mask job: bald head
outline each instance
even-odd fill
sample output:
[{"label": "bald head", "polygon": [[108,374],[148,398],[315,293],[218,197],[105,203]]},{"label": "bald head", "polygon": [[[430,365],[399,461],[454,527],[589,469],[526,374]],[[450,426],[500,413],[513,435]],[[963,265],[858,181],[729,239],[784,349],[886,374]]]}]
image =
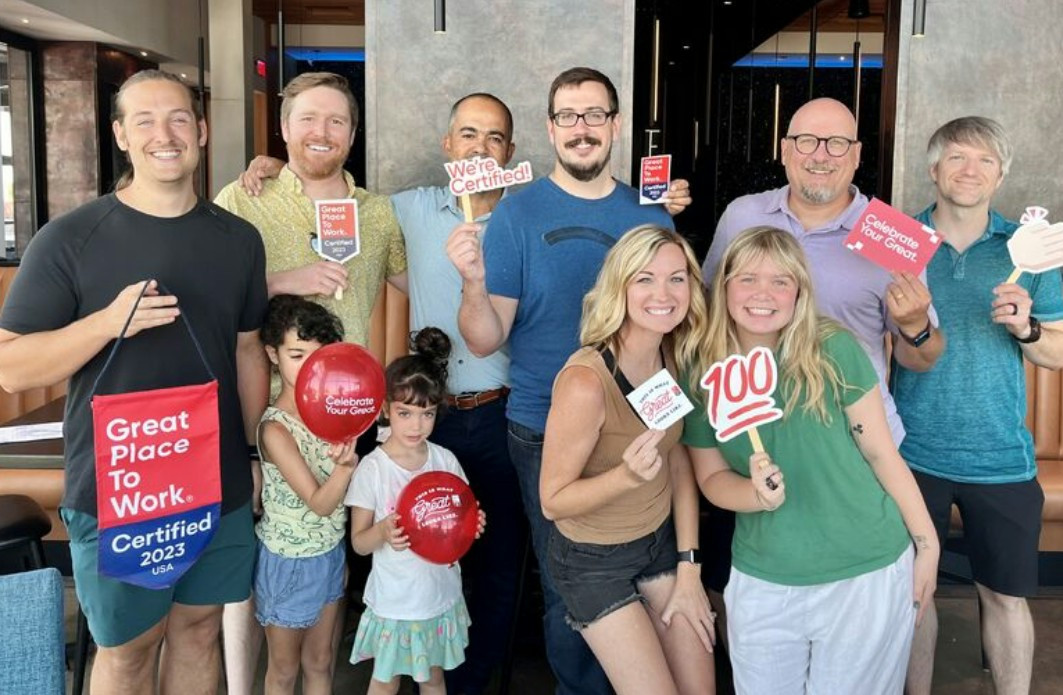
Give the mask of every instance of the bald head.
[{"label": "bald head", "polygon": [[[790,188],[790,207],[816,208],[824,218],[841,212],[852,198],[848,193],[856,169],[859,165],[861,146],[857,139],[857,126],[853,115],[845,105],[835,99],[821,98],[810,101],[798,109],[791,120],[787,135],[782,142],[782,158]],[[802,135],[800,152],[795,139]]]},{"label": "bald head", "polygon": [[839,135],[855,140],[857,136],[857,126],[854,116],[847,106],[837,100],[829,98],[819,98],[808,102],[799,108],[792,117],[789,127],[788,134],[793,135],[808,133],[816,134],[825,137],[831,135]]}]

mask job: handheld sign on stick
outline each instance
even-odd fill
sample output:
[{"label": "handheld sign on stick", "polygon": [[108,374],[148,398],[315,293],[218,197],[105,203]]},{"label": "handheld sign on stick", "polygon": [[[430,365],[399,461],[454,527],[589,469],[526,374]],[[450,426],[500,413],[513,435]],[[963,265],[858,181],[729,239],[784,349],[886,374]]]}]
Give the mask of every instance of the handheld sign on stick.
[{"label": "handheld sign on stick", "polygon": [[668,191],[670,181],[671,155],[644,156],[641,160],[640,175],[639,201],[640,205],[658,204],[665,203],[662,199]]},{"label": "handheld sign on stick", "polygon": [[1032,206],[1027,208],[1020,220],[1021,225],[1007,242],[1008,249],[1014,269],[1005,282],[1012,283],[1017,281],[1022,272],[1040,273],[1053,269],[1063,267],[1063,223],[1050,224],[1047,220],[1048,210],[1042,207]]},{"label": "handheld sign on stick", "polygon": [[625,396],[647,428],[665,430],[695,408],[666,369],[662,369]]},{"label": "handheld sign on stick", "polygon": [[[316,218],[316,225],[318,240],[317,252],[322,258],[342,264],[360,254],[360,243],[357,201],[353,199],[315,200]],[[334,294],[335,300],[342,300],[343,292],[342,287],[337,287]]]},{"label": "handheld sign on stick", "polygon": [[[701,387],[707,391],[706,408],[708,419],[715,431],[717,441],[726,442],[744,433],[748,434],[755,452],[763,454],[764,448],[756,427],[781,419],[784,413],[776,405],[773,395],[777,385],[777,368],[772,352],[764,347],[756,347],[747,355],[733,355],[710,366],[700,382]],[[767,482],[769,489],[776,489],[776,484],[770,477]]]},{"label": "handheld sign on stick", "polygon": [[450,179],[449,190],[460,199],[466,223],[474,221],[469,196],[472,194],[529,182],[533,179],[530,161],[521,162],[513,169],[507,170],[502,168],[495,159],[488,157],[475,157],[470,159],[448,162],[444,165]]},{"label": "handheld sign on stick", "polygon": [[845,240],[845,247],[889,271],[906,271],[918,276],[922,272],[939,247],[941,238],[933,230],[877,199],[873,198]]}]

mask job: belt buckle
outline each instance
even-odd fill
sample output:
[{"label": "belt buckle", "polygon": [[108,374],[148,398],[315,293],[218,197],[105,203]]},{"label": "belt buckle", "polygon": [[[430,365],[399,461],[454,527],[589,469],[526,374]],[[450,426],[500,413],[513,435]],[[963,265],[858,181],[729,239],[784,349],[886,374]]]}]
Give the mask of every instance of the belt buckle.
[{"label": "belt buckle", "polygon": [[463,394],[456,397],[456,403],[459,410],[470,410],[479,406],[479,398],[480,394],[478,391],[477,393]]}]

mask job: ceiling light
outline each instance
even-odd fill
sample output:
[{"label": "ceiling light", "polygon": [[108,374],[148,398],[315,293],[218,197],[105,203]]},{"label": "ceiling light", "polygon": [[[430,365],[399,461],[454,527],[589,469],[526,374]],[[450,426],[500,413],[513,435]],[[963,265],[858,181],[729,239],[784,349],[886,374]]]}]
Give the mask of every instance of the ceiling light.
[{"label": "ceiling light", "polygon": [[146,51],[141,50],[139,52],[142,57],[146,57],[148,56],[148,52]]},{"label": "ceiling light", "polygon": [[21,18],[21,22],[24,24],[29,24],[30,22],[31,21],[27,18]]}]

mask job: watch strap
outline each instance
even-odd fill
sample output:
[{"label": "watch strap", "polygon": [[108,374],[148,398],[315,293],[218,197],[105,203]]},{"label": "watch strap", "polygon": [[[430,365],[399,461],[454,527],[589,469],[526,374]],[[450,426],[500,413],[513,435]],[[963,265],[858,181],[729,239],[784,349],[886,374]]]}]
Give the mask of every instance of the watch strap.
[{"label": "watch strap", "polygon": [[694,564],[701,564],[701,554],[699,549],[688,549],[688,550],[677,551],[677,562],[688,562]]},{"label": "watch strap", "polygon": [[1028,344],[1036,342],[1041,338],[1042,331],[1040,321],[1031,315],[1029,319],[1030,332],[1026,338],[1015,338],[1016,341],[1023,344]]},{"label": "watch strap", "polygon": [[928,341],[931,336],[932,326],[929,318],[926,327],[920,332],[914,336],[909,336],[902,331],[898,329],[899,336],[914,347],[918,347]]}]

